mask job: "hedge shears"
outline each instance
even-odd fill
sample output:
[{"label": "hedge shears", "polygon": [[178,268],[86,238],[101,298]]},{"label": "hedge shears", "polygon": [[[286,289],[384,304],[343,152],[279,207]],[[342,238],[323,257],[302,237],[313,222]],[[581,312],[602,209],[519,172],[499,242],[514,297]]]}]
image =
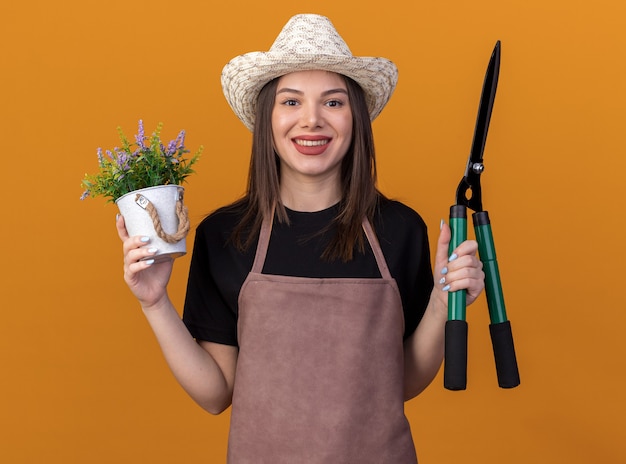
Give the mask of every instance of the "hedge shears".
[{"label": "hedge shears", "polygon": [[[452,233],[450,244],[450,253],[467,238],[467,207],[475,212],[472,216],[479,254],[485,276],[485,290],[490,318],[490,332],[496,367],[498,383],[501,388],[512,388],[518,386],[520,381],[510,322],[507,318],[493,236],[488,212],[483,210],[480,177],[484,169],[483,156],[498,81],[500,62],[500,41],[497,41],[492,53],[484,80],[472,145],[464,176],[458,186],[456,194],[456,203],[450,207],[450,226]],[[448,319],[445,330],[444,388],[451,390],[465,390],[467,381],[467,346],[468,326],[466,320],[466,290],[459,290],[448,294]]]}]

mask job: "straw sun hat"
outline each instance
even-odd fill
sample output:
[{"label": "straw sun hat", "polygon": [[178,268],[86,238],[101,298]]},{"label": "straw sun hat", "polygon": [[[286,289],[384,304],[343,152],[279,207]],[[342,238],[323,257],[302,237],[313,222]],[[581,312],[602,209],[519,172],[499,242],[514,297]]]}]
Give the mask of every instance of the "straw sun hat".
[{"label": "straw sun hat", "polygon": [[378,116],[389,99],[397,83],[397,68],[392,62],[384,58],[374,57],[355,57],[327,17],[311,14],[301,14],[292,17],[284,27],[269,50],[265,52],[251,52],[235,57],[223,68],[221,79],[223,92],[233,111],[249,130],[253,130],[255,118],[257,97],[263,86],[273,79],[292,72],[307,70],[327,70],[350,77],[360,85],[365,93],[371,120]]}]

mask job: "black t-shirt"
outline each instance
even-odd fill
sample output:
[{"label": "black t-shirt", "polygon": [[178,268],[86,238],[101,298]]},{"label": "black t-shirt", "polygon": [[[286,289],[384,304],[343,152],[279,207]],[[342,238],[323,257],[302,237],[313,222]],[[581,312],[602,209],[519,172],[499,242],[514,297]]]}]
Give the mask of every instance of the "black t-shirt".
[{"label": "black t-shirt", "polygon": [[[241,217],[241,208],[225,207],[213,213],[203,220],[197,229],[191,262],[183,316],[183,320],[192,335],[196,339],[237,346],[237,328],[238,298],[241,287],[252,267],[257,245],[257,240],[244,252],[238,251],[229,241],[231,233]],[[412,334],[422,317],[429,300],[433,282],[426,225],[416,212],[400,202],[382,199],[372,224],[391,274],[396,281],[401,295],[405,320],[405,338]],[[365,254],[355,251],[353,260],[346,262],[339,260],[330,262],[320,259],[332,230],[320,235],[337,213],[338,207],[334,206],[318,212],[298,212],[287,209],[290,225],[274,222],[263,273],[269,274],[319,278],[381,278],[371,247],[366,243]]]}]

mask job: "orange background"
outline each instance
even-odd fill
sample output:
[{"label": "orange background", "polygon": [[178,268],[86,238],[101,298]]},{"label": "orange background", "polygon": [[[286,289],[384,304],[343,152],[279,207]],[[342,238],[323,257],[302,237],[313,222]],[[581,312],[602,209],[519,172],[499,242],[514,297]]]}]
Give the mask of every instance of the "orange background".
[{"label": "orange background", "polygon": [[[485,155],[484,204],[492,219],[508,311],[514,334],[523,385],[513,390],[498,389],[488,333],[488,317],[484,297],[470,308],[469,383],[465,393],[444,390],[441,374],[424,394],[406,405],[421,463],[626,463],[623,329],[625,322],[623,217],[618,198],[623,195],[625,167],[624,138],[626,98],[626,3],[620,0],[575,1],[551,0],[413,2],[321,1],[305,7],[286,0],[225,2],[148,0],[66,1],[23,0],[0,5],[2,181],[5,196],[0,233],[2,252],[0,343],[0,461],[9,463],[224,462],[229,414],[213,417],[201,411],[172,379],[145,320],[122,280],[121,249],[114,228],[115,207],[99,199],[80,202],[82,176],[96,169],[96,147],[115,147],[119,124],[131,138],[141,117],[150,131],[162,120],[167,141],[186,128],[188,147],[205,146],[205,153],[188,185],[186,198],[194,226],[211,210],[238,197],[244,189],[251,135],[230,111],[221,93],[219,78],[222,66],[237,53],[268,49],[284,23],[295,12],[318,12],[329,16],[356,55],[384,55],[397,63],[401,75],[395,95],[375,125],[381,189],[418,210],[429,224],[433,244],[441,217],[446,217],[467,159],[484,72],[495,40],[503,41],[500,82]],[[170,287],[172,300],[182,309],[189,255],[177,261]]]}]

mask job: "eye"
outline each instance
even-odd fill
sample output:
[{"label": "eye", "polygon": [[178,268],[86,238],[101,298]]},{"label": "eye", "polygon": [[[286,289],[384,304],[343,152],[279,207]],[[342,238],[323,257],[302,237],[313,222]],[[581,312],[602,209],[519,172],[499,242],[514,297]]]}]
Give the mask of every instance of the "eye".
[{"label": "eye", "polygon": [[296,106],[298,103],[298,101],[294,99],[286,99],[282,101],[282,104],[286,106]]},{"label": "eye", "polygon": [[343,106],[344,106],[344,102],[340,100],[336,99],[334,99],[326,102],[326,105],[332,108],[339,108]]}]

